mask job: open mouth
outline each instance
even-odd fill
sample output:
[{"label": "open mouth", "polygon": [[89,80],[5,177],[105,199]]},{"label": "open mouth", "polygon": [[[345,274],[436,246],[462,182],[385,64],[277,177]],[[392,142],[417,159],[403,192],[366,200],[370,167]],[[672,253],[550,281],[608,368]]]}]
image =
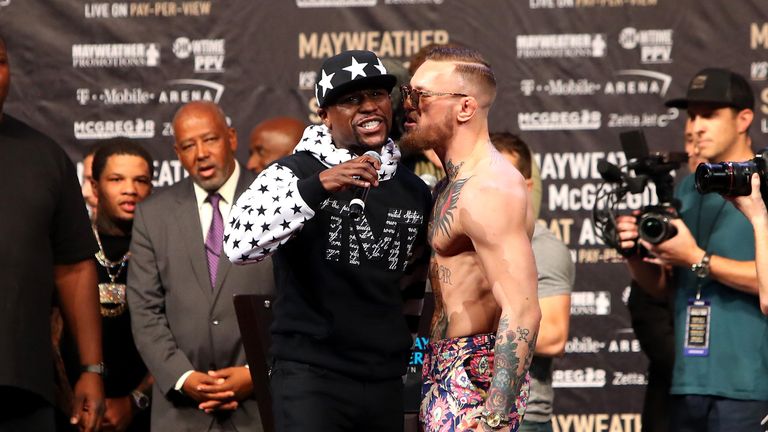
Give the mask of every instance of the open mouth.
[{"label": "open mouth", "polygon": [[127,201],[119,204],[119,208],[124,211],[126,212],[133,213],[135,210],[136,206],[136,202],[134,201]]},{"label": "open mouth", "polygon": [[384,125],[383,119],[377,117],[375,118],[366,118],[358,122],[356,125],[357,128],[364,132],[371,133],[376,133],[380,132]]},{"label": "open mouth", "polygon": [[198,170],[198,174],[202,177],[208,178],[209,177],[213,176],[215,172],[215,167],[213,166],[206,166],[202,167],[201,165]]}]

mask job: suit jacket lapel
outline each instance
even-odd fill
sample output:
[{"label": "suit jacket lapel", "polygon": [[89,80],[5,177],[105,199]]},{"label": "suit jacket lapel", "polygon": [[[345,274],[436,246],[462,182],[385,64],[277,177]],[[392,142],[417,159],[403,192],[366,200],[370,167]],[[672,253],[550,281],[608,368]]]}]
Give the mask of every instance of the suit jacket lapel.
[{"label": "suit jacket lapel", "polygon": [[201,236],[202,230],[200,222],[199,213],[191,179],[186,179],[187,184],[182,188],[177,196],[178,205],[176,211],[176,218],[181,235],[180,236],[185,243],[185,250],[190,260],[191,266],[198,282],[198,287],[202,290],[204,295],[210,300],[213,295],[210,285],[209,276],[207,268],[207,260],[205,254],[205,247]]},{"label": "suit jacket lapel", "polygon": [[[224,252],[222,251],[219,261],[217,272],[217,276],[214,293],[214,302],[217,301],[218,297],[227,275],[232,266],[231,262]],[[255,178],[255,177],[251,172],[244,169],[244,167],[240,166],[240,173],[234,197],[235,202],[243,192],[248,188]],[[225,227],[229,222],[229,218],[225,216],[224,221]],[[233,201],[232,207],[235,203]]]}]

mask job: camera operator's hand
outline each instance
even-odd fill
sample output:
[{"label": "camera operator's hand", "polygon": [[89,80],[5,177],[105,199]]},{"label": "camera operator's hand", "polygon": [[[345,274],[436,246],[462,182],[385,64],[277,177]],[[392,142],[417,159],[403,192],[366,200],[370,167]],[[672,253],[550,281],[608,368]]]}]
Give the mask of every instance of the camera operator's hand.
[{"label": "camera operator's hand", "polygon": [[651,257],[644,258],[643,261],[663,266],[679,266],[689,268],[692,264],[700,262],[705,250],[699,248],[689,229],[681,219],[671,219],[670,223],[675,226],[677,230],[677,234],[671,238],[665,241],[655,245],[649,243],[641,239],[638,242],[650,252]]},{"label": "camera operator's hand", "polygon": [[754,173],[751,178],[751,194],[748,196],[735,196],[737,197],[722,196],[727,200],[731,202],[738,210],[742,212],[752,225],[765,224],[768,222],[768,213],[762,196],[760,190],[760,179],[758,174]]},{"label": "camera operator's hand", "polygon": [[616,223],[617,233],[620,240],[620,248],[626,250],[631,250],[635,248],[639,234],[637,222],[637,216],[640,211],[634,211],[632,215],[624,215],[616,217]]}]

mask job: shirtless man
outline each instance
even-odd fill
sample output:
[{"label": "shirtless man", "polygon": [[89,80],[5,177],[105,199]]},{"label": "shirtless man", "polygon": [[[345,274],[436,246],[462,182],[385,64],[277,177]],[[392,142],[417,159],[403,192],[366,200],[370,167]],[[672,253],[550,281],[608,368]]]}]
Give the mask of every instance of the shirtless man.
[{"label": "shirtless man", "polygon": [[428,53],[427,60],[416,72],[409,85],[403,88],[407,113],[403,145],[418,149],[435,149],[445,168],[447,179],[440,185],[430,224],[430,242],[434,251],[430,267],[430,279],[436,299],[436,310],[432,325],[431,342],[424,364],[424,385],[420,419],[425,431],[450,430],[516,431],[525,409],[528,384],[527,372],[533,355],[541,316],[537,298],[537,276],[530,240],[534,222],[527,214],[527,194],[523,176],[492,145],[489,138],[487,116],[497,91],[491,67],[476,51],[464,48],[437,47]]}]

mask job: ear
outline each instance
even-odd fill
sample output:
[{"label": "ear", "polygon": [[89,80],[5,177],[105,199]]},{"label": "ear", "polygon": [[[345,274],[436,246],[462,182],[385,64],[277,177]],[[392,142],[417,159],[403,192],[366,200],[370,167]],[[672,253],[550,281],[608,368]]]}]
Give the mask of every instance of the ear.
[{"label": "ear", "polygon": [[737,121],[737,129],[738,133],[745,133],[751,124],[754,118],[754,112],[750,109],[744,109],[737,113],[736,117]]},{"label": "ear", "polygon": [[237,136],[235,129],[231,127],[227,129],[227,134],[229,139],[230,149],[234,152],[237,148],[238,145]]},{"label": "ear", "polygon": [[92,192],[94,196],[98,199],[100,198],[100,194],[99,185],[97,181],[93,178],[92,178],[88,181],[90,181]]},{"label": "ear", "polygon": [[328,117],[328,113],[326,109],[324,108],[317,108],[317,113],[321,120],[324,125],[325,125],[330,131],[332,126],[329,118]]},{"label": "ear", "polygon": [[477,101],[473,96],[462,97],[460,108],[457,117],[458,123],[464,123],[470,121],[477,111],[479,106]]},{"label": "ear", "polygon": [[529,193],[533,191],[534,182],[532,178],[527,178],[524,180],[526,187],[526,189]]}]

